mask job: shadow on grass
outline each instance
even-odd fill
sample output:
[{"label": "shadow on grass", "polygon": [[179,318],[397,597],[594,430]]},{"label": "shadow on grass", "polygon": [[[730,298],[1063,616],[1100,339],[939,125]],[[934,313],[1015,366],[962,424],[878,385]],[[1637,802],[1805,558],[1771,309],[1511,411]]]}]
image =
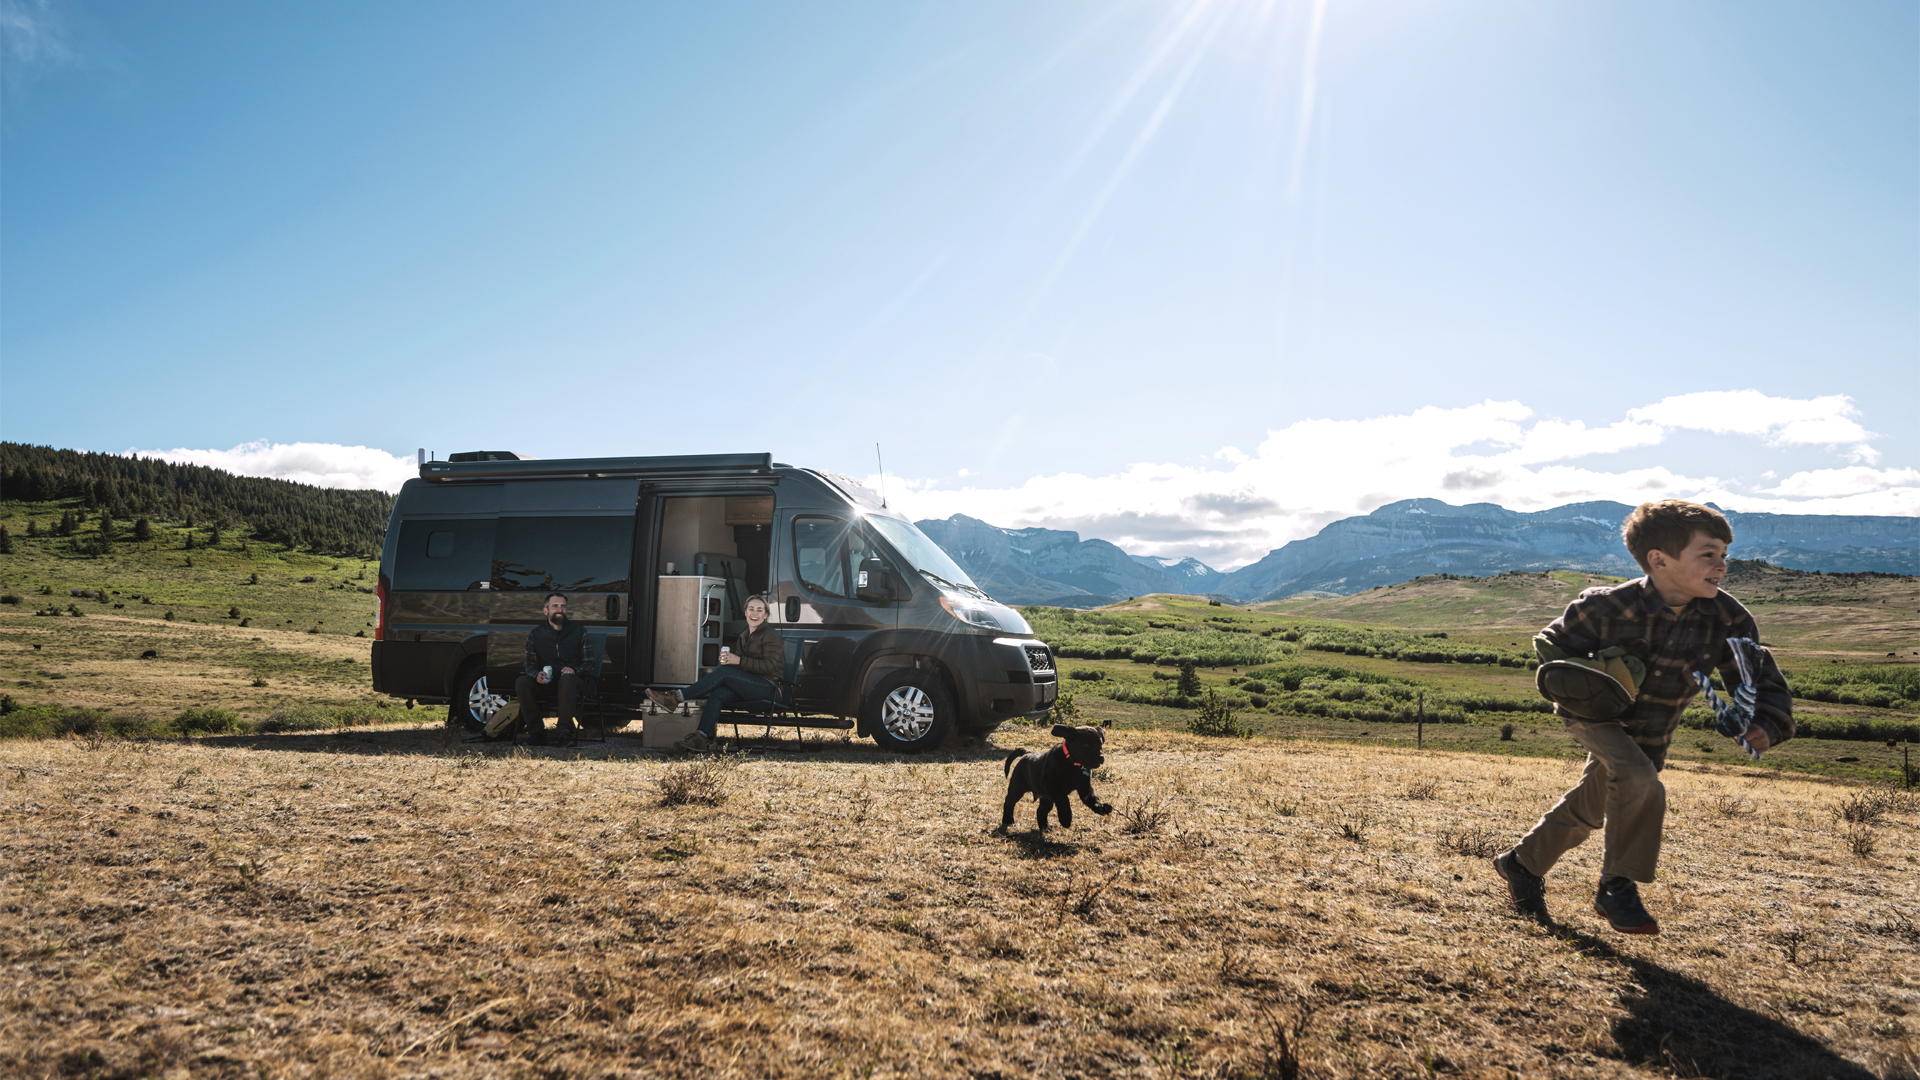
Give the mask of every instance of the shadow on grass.
[{"label": "shadow on grass", "polygon": [[[559,747],[549,727],[549,741],[545,746],[518,747],[510,741],[490,741],[449,727],[367,727],[272,734],[208,736],[196,740],[204,746],[254,750],[375,756],[481,757],[504,758],[519,756],[565,760],[623,760],[666,757],[669,751],[642,747],[638,727],[607,732],[604,742],[591,727],[575,747]],[[984,740],[952,738],[942,750],[914,756],[886,752],[868,739],[844,739],[837,733],[795,737],[791,728],[766,736],[745,734],[745,724],[740,738],[722,734],[718,748],[766,757],[790,757],[855,764],[1001,762],[1007,751]]]},{"label": "shadow on grass", "polygon": [[1708,984],[1640,958],[1624,955],[1603,939],[1560,925],[1551,931],[1588,956],[1615,961],[1631,973],[1636,984],[1621,999],[1628,1015],[1615,1021],[1612,1032],[1623,1062],[1667,1070],[1678,1076],[1762,1080],[1875,1080],[1875,1073],[1840,1056],[1815,1039],[1774,1018],[1729,1001]]}]

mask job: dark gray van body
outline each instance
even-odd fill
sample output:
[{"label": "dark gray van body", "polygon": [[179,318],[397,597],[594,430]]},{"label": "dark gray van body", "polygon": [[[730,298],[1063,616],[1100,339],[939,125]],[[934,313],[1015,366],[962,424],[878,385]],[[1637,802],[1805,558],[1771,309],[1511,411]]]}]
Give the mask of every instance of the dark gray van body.
[{"label": "dark gray van body", "polygon": [[[492,459],[424,463],[397,497],[385,539],[379,578],[380,618],[371,657],[375,691],[449,707],[450,721],[474,726],[509,695],[523,663],[525,639],[550,591],[566,594],[571,618],[584,623],[602,655],[597,706],[615,712],[644,705],[646,688],[680,685],[656,672],[656,610],[665,578],[713,565],[726,568],[727,596],[707,601],[730,637],[739,630],[744,593],[765,592],[775,625],[798,660],[792,704],[808,713],[848,719],[892,750],[928,750],[954,731],[982,734],[1010,718],[1045,714],[1058,692],[1053,657],[1018,614],[986,597],[910,522],[852,480],[774,463],[768,454],[611,459],[511,460]],[[920,709],[921,722],[904,727],[891,720],[902,703]]]}]

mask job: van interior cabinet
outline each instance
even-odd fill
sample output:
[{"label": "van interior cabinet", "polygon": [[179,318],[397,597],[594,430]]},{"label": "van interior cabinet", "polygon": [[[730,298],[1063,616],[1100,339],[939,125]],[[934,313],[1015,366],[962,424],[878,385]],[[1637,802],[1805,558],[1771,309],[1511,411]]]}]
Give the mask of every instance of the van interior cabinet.
[{"label": "van interior cabinet", "polygon": [[727,582],[716,576],[659,576],[653,681],[658,684],[688,685],[717,667],[727,607]]}]

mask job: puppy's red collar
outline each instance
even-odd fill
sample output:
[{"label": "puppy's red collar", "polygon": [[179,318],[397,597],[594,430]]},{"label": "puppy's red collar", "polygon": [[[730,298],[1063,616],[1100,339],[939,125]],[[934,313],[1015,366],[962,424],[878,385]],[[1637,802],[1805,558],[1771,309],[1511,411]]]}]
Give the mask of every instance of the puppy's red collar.
[{"label": "puppy's red collar", "polygon": [[1084,766],[1073,760],[1067,742],[1063,739],[1059,748],[1063,756],[1069,764],[1083,773],[1090,775],[1090,771]]}]

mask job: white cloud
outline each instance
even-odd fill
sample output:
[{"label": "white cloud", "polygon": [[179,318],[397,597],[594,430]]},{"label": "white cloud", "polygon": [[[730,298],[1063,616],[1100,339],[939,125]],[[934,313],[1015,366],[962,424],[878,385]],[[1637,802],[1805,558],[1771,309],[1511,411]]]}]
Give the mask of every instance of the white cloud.
[{"label": "white cloud", "polygon": [[1327,523],[1402,499],[1425,496],[1453,503],[1490,502],[1523,512],[1581,501],[1637,502],[1666,497],[1709,499],[1734,511],[1920,515],[1920,471],[1855,467],[1800,473],[1756,494],[1719,477],[1691,475],[1665,467],[1611,470],[1567,461],[1661,443],[1675,428],[1762,439],[1774,446],[1837,443],[1873,438],[1853,418],[1857,410],[1841,395],[1803,400],[1767,397],[1753,390],[1677,396],[1627,413],[1621,421],[1598,427],[1534,417],[1520,401],[1490,401],[1458,408],[1425,407],[1408,414],[1347,421],[1305,420],[1271,432],[1251,456],[1226,448],[1214,456],[1227,463],[1219,469],[1143,462],[1104,476],[1067,473],[1035,477],[1012,489],[943,488],[938,481],[909,481],[894,503],[918,518],[963,513],[1001,526],[1071,529],[1111,541],[1132,553],[1195,556],[1221,569],[1243,564],[1290,540],[1312,535]]},{"label": "white cloud", "polygon": [[1879,454],[1865,443],[1876,436],[1857,423],[1858,410],[1847,395],[1833,395],[1804,399],[1774,397],[1750,389],[1734,391],[1711,391],[1669,397],[1655,404],[1628,411],[1629,422],[1648,422],[1668,428],[1705,431],[1716,434],[1738,434],[1760,437],[1773,446],[1838,445],[1851,444],[1854,459],[1874,463]]},{"label": "white cloud", "polygon": [[1773,487],[1763,490],[1773,494],[1801,497],[1842,497],[1875,492],[1894,487],[1920,487],[1920,470],[1908,468],[1875,469],[1855,465],[1854,467],[1803,471],[1791,475]]},{"label": "white cloud", "polygon": [[282,479],[326,488],[373,489],[396,493],[405,480],[418,476],[418,465],[414,456],[390,454],[376,448],[320,443],[274,444],[258,440],[226,450],[176,448],[169,450],[126,450],[125,456],[151,457],[177,463],[196,464],[220,469],[239,475]]}]

